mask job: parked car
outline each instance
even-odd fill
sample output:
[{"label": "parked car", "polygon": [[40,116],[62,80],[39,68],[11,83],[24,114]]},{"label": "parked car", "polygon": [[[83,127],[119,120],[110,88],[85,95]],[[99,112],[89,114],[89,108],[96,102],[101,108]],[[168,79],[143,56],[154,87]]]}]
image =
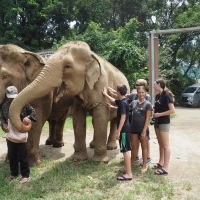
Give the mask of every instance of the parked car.
[{"label": "parked car", "polygon": [[180,103],[181,105],[194,106],[200,107],[200,83],[195,83],[197,84],[194,84],[188,87],[182,92],[181,97]]}]

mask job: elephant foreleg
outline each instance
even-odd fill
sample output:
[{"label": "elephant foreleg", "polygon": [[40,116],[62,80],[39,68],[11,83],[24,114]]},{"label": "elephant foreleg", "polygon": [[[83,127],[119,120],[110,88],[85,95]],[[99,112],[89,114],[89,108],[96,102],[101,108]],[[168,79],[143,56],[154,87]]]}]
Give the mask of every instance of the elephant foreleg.
[{"label": "elephant foreleg", "polygon": [[106,145],[107,139],[107,127],[108,123],[109,109],[103,105],[100,105],[93,109],[92,116],[94,118],[92,118],[94,129],[94,141],[95,143],[94,154],[92,158],[93,160],[98,161],[108,162],[107,149]]},{"label": "elephant foreleg", "polygon": [[33,127],[32,125],[32,129],[29,132],[28,140],[26,145],[28,154],[29,156],[29,166],[33,166],[35,164],[37,165],[41,163],[40,159],[39,158],[39,144],[41,132],[42,127],[36,128],[35,124]]},{"label": "elephant foreleg", "polygon": [[86,149],[86,110],[85,112],[82,108],[75,104],[73,110],[73,121],[74,133],[75,137],[74,150],[75,150],[73,155],[72,156],[72,160],[76,161],[79,160],[84,160],[88,159],[88,157]]},{"label": "elephant foreleg", "polygon": [[110,123],[110,131],[107,143],[107,148],[108,150],[112,150],[117,148],[116,137],[117,125],[116,118],[115,118],[111,120]]}]

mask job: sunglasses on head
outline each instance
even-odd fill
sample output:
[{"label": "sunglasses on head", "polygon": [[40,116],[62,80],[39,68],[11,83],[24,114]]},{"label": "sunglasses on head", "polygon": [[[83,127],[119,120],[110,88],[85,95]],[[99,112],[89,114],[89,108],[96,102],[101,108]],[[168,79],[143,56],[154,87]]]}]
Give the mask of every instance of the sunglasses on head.
[{"label": "sunglasses on head", "polygon": [[136,84],[134,85],[136,86],[140,86],[142,85]]}]

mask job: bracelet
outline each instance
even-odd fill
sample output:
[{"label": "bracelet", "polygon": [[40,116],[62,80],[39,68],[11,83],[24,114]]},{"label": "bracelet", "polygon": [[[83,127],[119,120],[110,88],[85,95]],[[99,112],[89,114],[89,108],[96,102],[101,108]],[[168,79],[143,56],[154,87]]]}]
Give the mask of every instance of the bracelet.
[{"label": "bracelet", "polygon": [[146,132],[144,131],[140,134],[146,134]]}]

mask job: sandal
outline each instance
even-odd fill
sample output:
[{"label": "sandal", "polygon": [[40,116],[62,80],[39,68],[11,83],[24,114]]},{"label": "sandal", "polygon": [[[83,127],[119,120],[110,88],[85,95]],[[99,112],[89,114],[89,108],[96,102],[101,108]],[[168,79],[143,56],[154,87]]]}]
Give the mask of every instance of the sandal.
[{"label": "sandal", "polygon": [[153,169],[162,169],[162,165],[161,165],[159,163],[155,164],[152,168]]},{"label": "sandal", "polygon": [[157,170],[154,172],[154,174],[159,175],[168,175],[168,172],[166,171],[162,168]]},{"label": "sandal", "polygon": [[22,177],[22,180],[21,178],[20,183],[25,183],[29,180],[29,176],[28,178],[26,177]]},{"label": "sandal", "polygon": [[18,176],[14,176],[10,175],[4,179],[7,181],[10,181],[16,178]]}]

